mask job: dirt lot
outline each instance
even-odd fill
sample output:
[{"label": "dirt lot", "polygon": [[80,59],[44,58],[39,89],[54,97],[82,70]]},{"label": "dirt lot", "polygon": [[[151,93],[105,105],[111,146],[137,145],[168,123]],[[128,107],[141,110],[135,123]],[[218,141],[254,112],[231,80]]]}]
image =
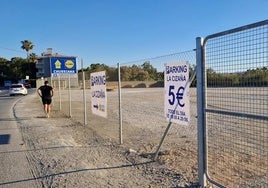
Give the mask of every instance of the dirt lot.
[{"label": "dirt lot", "polygon": [[[122,137],[123,143],[119,145],[119,129],[118,92],[114,90],[108,92],[108,118],[102,118],[91,113],[90,90],[86,90],[87,101],[86,105],[87,125],[84,124],[83,90],[71,90],[71,111],[70,111],[68,90],[56,91],[53,104],[51,118],[44,118],[40,99],[35,95],[29,95],[18,103],[15,107],[15,111],[27,150],[26,154],[34,176],[37,180],[38,187],[189,187],[197,187],[198,182],[197,147],[197,125],[196,92],[194,88],[190,89],[191,118],[189,127],[176,124],[172,125],[162,146],[157,160],[153,160],[156,151],[167,125],[164,115],[164,92],[162,88],[130,88],[122,90]],[[250,120],[244,117],[235,117],[218,114],[212,116],[208,120],[208,152],[208,163],[210,175],[213,179],[230,187],[266,187],[268,183],[267,178],[267,124],[263,121]],[[225,93],[229,95],[230,90],[213,90],[208,92],[208,97],[216,100],[210,100],[209,108],[219,108],[232,111],[241,111],[247,113],[266,114],[267,100],[267,90],[263,90],[252,98],[248,91],[238,90],[231,91],[232,93],[239,92],[239,97],[224,97]],[[254,99],[251,108],[247,106]]]},{"label": "dirt lot", "polygon": [[[192,119],[190,126],[182,126],[174,124],[171,128],[160,151],[159,156],[154,162],[153,158],[156,150],[167,125],[166,121],[163,117],[164,106],[163,93],[163,89],[125,89],[122,91],[123,135],[123,144],[119,145],[118,106],[117,91],[108,92],[108,118],[106,119],[91,114],[90,103],[88,100],[87,109],[87,125],[84,127],[83,114],[82,90],[74,90],[71,92],[72,100],[71,112],[72,118],[68,118],[69,114],[68,91],[61,91],[61,99],[62,111],[59,110],[59,95],[56,93],[53,104],[53,109],[50,119],[45,118],[40,100],[36,95],[29,95],[15,105],[14,112],[18,120],[25,146],[27,151],[26,155],[31,167],[31,171],[36,180],[37,187],[197,187],[197,160],[196,115],[196,107],[194,104],[191,109]],[[89,89],[87,92],[87,99],[90,95]],[[195,103],[195,95],[192,102]]]}]

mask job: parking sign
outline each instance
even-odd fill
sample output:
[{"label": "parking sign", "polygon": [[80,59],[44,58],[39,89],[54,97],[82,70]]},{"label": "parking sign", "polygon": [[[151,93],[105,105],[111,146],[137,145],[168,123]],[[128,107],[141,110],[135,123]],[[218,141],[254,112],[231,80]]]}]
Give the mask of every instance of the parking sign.
[{"label": "parking sign", "polygon": [[165,65],[165,116],[167,120],[168,121],[169,121],[183,125],[189,125],[190,117],[190,113],[189,90],[189,84],[187,84],[187,82],[189,78],[189,66],[188,62],[177,62],[173,63],[169,63]]},{"label": "parking sign", "polygon": [[106,78],[105,71],[102,71],[100,72],[91,73],[90,75],[90,79],[91,95],[91,105],[92,113],[103,117],[107,117],[107,103],[106,84]]}]

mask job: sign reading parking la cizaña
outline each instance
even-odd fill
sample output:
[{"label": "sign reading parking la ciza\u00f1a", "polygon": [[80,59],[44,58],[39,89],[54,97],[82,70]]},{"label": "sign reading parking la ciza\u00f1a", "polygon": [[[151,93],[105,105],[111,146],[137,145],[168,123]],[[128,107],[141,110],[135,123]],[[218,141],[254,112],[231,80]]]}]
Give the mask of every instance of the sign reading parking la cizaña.
[{"label": "sign reading parking la ciza\u00f1a", "polygon": [[92,113],[103,117],[107,117],[107,103],[106,84],[106,78],[105,71],[102,71],[100,72],[91,73],[90,75],[90,79],[91,95],[91,105]]},{"label": "sign reading parking la ciza\u00f1a", "polygon": [[52,57],[51,60],[51,74],[75,74],[77,72],[76,67],[76,58],[74,57]]},{"label": "sign reading parking la ciza\u00f1a", "polygon": [[171,63],[165,64],[165,77],[164,75],[165,81],[165,116],[167,120],[171,122],[176,123],[183,125],[189,125],[190,118],[190,114],[189,89],[189,84],[186,84],[189,78],[189,63],[187,62],[174,62],[176,63]]}]

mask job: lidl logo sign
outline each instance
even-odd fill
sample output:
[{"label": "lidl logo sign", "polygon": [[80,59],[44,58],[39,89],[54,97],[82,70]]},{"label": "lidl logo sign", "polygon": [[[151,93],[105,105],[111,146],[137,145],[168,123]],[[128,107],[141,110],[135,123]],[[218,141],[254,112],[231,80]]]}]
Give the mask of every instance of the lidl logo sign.
[{"label": "lidl logo sign", "polygon": [[55,57],[51,58],[51,74],[72,74],[76,73],[76,58],[67,58],[63,57],[57,58],[58,57]]},{"label": "lidl logo sign", "polygon": [[72,60],[68,60],[65,62],[65,66],[69,69],[72,69],[74,66],[74,62]]}]

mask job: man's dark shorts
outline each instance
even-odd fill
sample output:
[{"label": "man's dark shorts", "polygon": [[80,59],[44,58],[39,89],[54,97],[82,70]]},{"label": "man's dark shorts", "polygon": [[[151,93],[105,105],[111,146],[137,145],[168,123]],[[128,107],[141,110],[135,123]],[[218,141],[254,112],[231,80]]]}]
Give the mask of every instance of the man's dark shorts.
[{"label": "man's dark shorts", "polygon": [[52,99],[50,98],[42,98],[43,105],[47,104],[50,105],[52,101]]}]

